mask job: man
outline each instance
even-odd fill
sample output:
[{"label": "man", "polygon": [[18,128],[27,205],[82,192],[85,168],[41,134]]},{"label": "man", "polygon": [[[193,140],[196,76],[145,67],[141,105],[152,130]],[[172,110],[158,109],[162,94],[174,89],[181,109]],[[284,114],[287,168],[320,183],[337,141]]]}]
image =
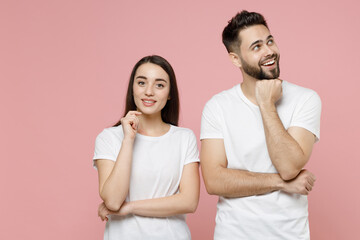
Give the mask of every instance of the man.
[{"label": "man", "polygon": [[308,209],[307,194],[311,191],[315,181],[315,175],[303,169],[309,158],[314,144],[320,137],[320,123],[321,101],[317,94],[313,91],[279,79],[279,50],[262,15],[252,12],[243,11],[230,20],[223,32],[223,42],[234,65],[240,68],[243,78],[243,82],[226,91],[221,92],[208,101],[203,112],[201,128],[201,164],[203,177],[208,193],[219,197],[214,240],[242,239],[309,239]]}]

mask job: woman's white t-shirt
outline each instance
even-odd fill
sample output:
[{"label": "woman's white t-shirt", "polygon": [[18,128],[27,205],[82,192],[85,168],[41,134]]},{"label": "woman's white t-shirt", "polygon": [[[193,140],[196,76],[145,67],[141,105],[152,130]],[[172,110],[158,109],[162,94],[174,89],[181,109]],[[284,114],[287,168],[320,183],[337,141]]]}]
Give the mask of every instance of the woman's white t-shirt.
[{"label": "woman's white t-shirt", "polygon": [[[179,185],[184,165],[194,162],[199,162],[197,143],[194,133],[189,129],[178,127],[171,125],[169,131],[164,135],[157,137],[153,137],[137,134],[134,142],[132,166],[129,191],[126,201],[133,201],[146,199],[159,198],[173,195],[177,193],[179,189]],[[146,217],[134,215],[123,216],[110,215],[105,228],[104,239],[108,240],[123,239],[144,239],[148,240],[153,239],[191,239],[190,231],[185,221],[185,215],[177,215],[163,218],[151,217]],[[106,128],[96,137],[95,152],[93,160],[104,159],[116,161],[124,135],[122,125],[116,127]]]}]

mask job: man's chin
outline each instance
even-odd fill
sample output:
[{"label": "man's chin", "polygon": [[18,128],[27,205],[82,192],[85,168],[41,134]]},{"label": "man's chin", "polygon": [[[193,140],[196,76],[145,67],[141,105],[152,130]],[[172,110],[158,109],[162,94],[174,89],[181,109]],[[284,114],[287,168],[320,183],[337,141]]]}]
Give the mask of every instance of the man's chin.
[{"label": "man's chin", "polygon": [[264,76],[260,79],[257,80],[271,80],[279,78],[279,74],[275,74],[277,75],[273,75],[269,76],[269,75]]},{"label": "man's chin", "polygon": [[263,76],[262,80],[268,80],[275,79],[279,78],[279,74],[280,76],[279,72],[275,72],[277,73],[265,73]]}]

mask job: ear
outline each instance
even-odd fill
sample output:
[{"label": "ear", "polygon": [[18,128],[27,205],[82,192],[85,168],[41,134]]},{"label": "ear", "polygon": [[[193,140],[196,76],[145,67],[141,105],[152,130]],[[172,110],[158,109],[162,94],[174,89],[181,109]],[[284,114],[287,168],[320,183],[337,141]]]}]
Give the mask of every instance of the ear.
[{"label": "ear", "polygon": [[241,67],[241,63],[240,58],[236,53],[232,52],[230,52],[229,55],[228,55],[231,61],[235,66],[240,68]]}]

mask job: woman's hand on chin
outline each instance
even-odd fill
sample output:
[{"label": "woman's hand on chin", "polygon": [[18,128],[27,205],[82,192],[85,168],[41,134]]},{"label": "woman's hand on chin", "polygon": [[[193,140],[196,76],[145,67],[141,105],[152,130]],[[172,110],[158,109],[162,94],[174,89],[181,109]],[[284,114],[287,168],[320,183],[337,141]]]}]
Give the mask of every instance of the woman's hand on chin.
[{"label": "woman's hand on chin", "polygon": [[139,119],[137,116],[141,115],[143,113],[136,111],[129,111],[126,115],[126,116],[121,119],[121,124],[123,129],[124,135],[124,139],[135,139],[135,138],[139,124]]}]

